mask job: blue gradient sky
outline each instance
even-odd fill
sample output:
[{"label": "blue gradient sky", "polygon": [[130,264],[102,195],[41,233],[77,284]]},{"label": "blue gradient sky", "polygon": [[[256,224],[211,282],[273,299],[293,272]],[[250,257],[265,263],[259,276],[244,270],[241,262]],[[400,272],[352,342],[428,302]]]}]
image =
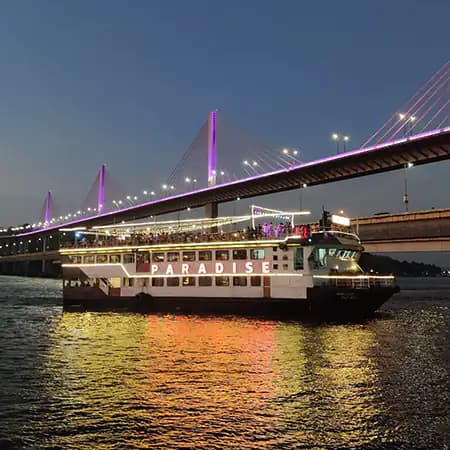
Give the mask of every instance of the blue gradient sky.
[{"label": "blue gradient sky", "polygon": [[[358,145],[424,83],[448,58],[448,1],[379,1],[375,2],[235,1],[220,2],[196,1],[2,1],[0,17],[0,224],[8,225],[38,217],[46,190],[51,189],[58,204],[67,206],[67,211],[78,209],[93,180],[99,165],[104,162],[130,193],[159,185],[184,152],[211,109],[219,108],[250,133],[281,145],[300,146],[305,161],[333,153],[330,132],[343,129],[352,136],[352,148]],[[402,180],[397,172],[310,189],[303,202],[315,212],[325,203],[330,209],[345,208],[349,214],[368,214],[382,210],[401,211]],[[449,162],[413,169],[410,178],[411,209],[448,206]],[[267,197],[265,205],[298,202],[296,193]]]}]

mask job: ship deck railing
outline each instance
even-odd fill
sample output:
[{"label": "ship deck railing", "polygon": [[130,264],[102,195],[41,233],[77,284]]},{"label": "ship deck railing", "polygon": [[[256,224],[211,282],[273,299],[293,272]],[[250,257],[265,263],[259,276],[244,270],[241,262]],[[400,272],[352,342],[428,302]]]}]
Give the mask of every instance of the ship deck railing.
[{"label": "ship deck railing", "polygon": [[348,275],[318,275],[314,277],[314,284],[318,286],[339,288],[366,289],[372,287],[390,287],[395,285],[395,278],[391,275],[354,275],[356,276]]},{"label": "ship deck railing", "polygon": [[76,240],[72,242],[66,241],[62,241],[60,245],[61,249],[81,248],[118,247],[127,246],[132,247],[152,245],[181,244],[211,243],[267,240],[279,241],[291,236],[299,236],[293,233],[291,234],[284,232],[270,232],[268,233],[260,232],[232,231],[234,232],[214,233],[183,234],[163,235],[158,237],[147,235],[138,235],[123,239],[113,236],[102,236],[102,238],[93,240],[88,238],[84,240]]}]

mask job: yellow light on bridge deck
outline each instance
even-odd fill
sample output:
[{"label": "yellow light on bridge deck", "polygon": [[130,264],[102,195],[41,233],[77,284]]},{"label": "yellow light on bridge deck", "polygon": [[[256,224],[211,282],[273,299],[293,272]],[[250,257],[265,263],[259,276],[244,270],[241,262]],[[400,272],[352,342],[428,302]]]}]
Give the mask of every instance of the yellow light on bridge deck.
[{"label": "yellow light on bridge deck", "polygon": [[350,219],[347,217],[342,216],[333,214],[331,217],[332,224],[333,223],[339,225],[346,226],[350,226]]}]

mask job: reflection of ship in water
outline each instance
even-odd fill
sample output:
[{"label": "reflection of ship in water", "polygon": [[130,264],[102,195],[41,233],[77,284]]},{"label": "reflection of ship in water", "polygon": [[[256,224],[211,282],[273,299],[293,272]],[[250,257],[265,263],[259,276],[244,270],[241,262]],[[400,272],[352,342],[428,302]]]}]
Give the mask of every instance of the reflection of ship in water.
[{"label": "reflection of ship in water", "polygon": [[[277,347],[272,368],[275,375],[277,395],[272,398],[271,403],[282,417],[286,432],[286,445],[295,448],[309,448],[313,442],[319,448],[363,448],[379,439],[384,440],[386,432],[385,424],[379,420],[383,413],[384,406],[379,399],[380,389],[377,359],[373,357],[373,350],[378,344],[375,334],[369,327],[352,324],[342,325],[299,326],[295,323],[280,323],[275,336]],[[298,442],[292,441],[293,436]]]},{"label": "reflection of ship in water", "polygon": [[[64,304],[66,308],[109,309],[117,307],[154,312],[275,314],[296,317],[311,315],[339,318],[362,317],[373,312],[397,291],[393,276],[366,275],[357,263],[363,249],[357,236],[342,230],[344,218],[337,216],[337,225],[332,228],[322,219],[322,230],[311,224],[293,224],[296,213],[282,212],[283,221],[275,225],[267,220],[267,215],[250,216],[116,225],[99,227],[84,232],[82,239],[69,242],[63,239],[61,254],[64,261]],[[263,224],[255,223],[259,218],[267,221]]]},{"label": "reflection of ship in water", "polygon": [[53,436],[54,446],[97,442],[103,436],[118,439],[129,446],[173,448],[194,446],[208,448],[213,441],[219,448],[297,448],[301,445],[347,446],[353,443],[367,443],[383,434],[383,425],[378,423],[380,403],[377,398],[378,373],[375,360],[370,360],[372,350],[377,344],[371,329],[354,325],[338,326],[304,326],[297,323],[255,320],[236,317],[224,318],[191,316],[110,314],[65,314],[52,332],[52,344],[44,372],[52,381],[48,394],[52,404],[48,415],[64,414],[64,429],[75,432],[55,433],[56,421],[50,421],[43,425],[43,431]]}]

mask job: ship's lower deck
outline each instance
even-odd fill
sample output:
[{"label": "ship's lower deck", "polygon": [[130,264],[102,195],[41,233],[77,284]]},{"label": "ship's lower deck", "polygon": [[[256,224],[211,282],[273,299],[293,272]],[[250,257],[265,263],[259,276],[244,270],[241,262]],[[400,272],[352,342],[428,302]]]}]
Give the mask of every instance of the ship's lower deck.
[{"label": "ship's lower deck", "polygon": [[321,287],[308,288],[306,299],[257,298],[225,298],[218,297],[210,298],[188,297],[156,297],[145,294],[140,294],[134,297],[107,296],[100,289],[89,287],[71,288],[64,296],[64,308],[68,311],[123,311],[153,313],[206,314],[224,314],[277,317],[282,317],[292,319],[300,319],[313,317],[335,320],[357,319],[369,316],[392,296],[399,289],[396,287],[372,287],[364,289]]}]

